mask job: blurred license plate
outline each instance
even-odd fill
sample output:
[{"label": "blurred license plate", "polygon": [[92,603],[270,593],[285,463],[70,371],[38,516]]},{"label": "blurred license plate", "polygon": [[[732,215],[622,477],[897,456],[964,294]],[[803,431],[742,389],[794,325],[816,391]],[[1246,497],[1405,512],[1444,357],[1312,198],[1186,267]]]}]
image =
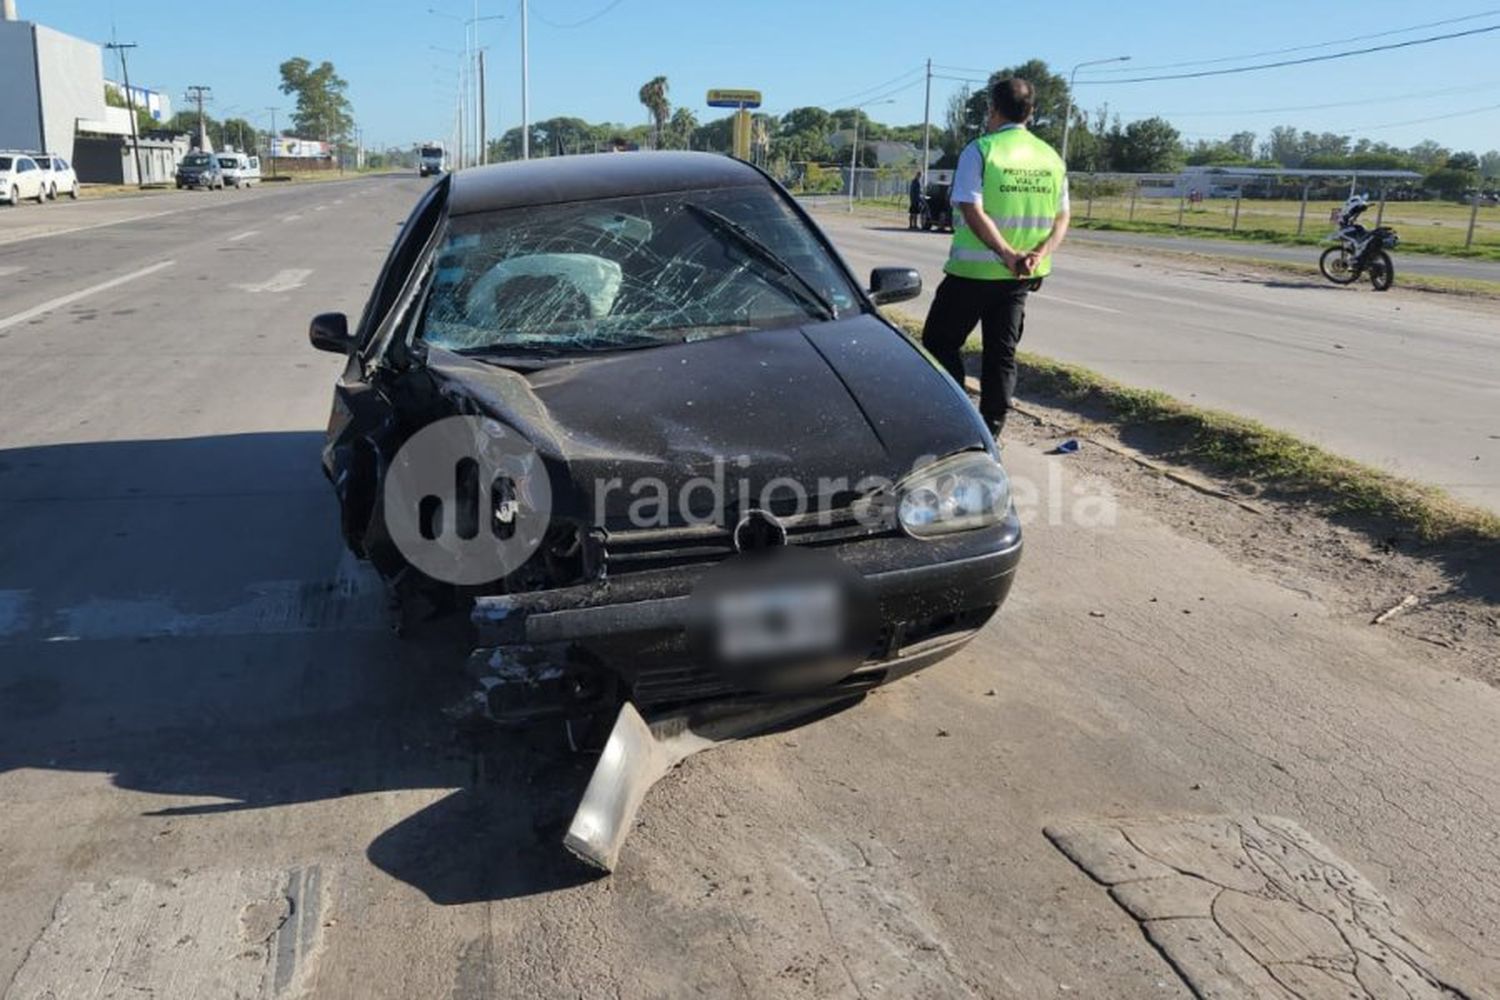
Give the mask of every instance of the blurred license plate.
[{"label": "blurred license plate", "polygon": [[830,652],[838,647],[844,628],[844,601],[839,589],[833,582],[791,585],[726,593],[717,596],[714,609],[719,656],[731,662]]}]

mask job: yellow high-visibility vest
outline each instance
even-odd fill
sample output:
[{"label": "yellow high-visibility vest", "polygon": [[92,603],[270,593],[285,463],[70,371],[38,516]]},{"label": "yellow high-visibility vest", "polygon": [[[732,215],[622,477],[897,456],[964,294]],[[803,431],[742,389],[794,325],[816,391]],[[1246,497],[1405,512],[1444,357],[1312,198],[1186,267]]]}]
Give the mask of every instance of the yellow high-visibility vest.
[{"label": "yellow high-visibility vest", "polygon": [[[1042,242],[1051,232],[1066,182],[1066,167],[1057,152],[1022,126],[983,135],[976,143],[983,163],[982,206],[1010,246],[1023,254]],[[954,232],[945,272],[956,276],[986,280],[1016,280],[1017,276],[968,228],[955,205]],[[1051,256],[1042,259],[1030,276],[1042,277],[1051,272]]]}]

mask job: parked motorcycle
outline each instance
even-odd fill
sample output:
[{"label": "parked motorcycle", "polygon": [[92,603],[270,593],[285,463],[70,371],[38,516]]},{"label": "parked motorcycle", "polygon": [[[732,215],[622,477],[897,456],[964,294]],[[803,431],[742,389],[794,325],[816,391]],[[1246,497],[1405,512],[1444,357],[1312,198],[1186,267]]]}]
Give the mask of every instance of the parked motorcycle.
[{"label": "parked motorcycle", "polygon": [[1352,284],[1367,274],[1375,291],[1387,291],[1394,283],[1394,266],[1388,250],[1397,246],[1400,240],[1392,228],[1384,226],[1369,231],[1356,220],[1370,207],[1368,199],[1358,195],[1350,198],[1336,215],[1334,221],[1339,228],[1328,237],[1339,244],[1324,251],[1319,260],[1320,271],[1331,282],[1342,285]]}]

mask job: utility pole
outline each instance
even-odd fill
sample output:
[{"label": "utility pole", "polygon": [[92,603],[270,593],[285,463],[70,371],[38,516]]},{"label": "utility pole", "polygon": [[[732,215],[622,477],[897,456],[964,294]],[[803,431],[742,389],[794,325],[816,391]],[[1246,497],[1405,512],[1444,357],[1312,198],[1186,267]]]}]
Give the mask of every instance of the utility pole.
[{"label": "utility pole", "polygon": [[193,85],[186,88],[189,93],[189,99],[195,100],[197,104],[199,123],[198,129],[199,133],[199,149],[206,152],[207,139],[205,119],[203,106],[205,99],[205,94],[211,92],[212,88],[208,86],[198,85]]},{"label": "utility pole", "polygon": [[478,89],[479,129],[478,133],[479,147],[479,164],[487,164],[486,101],[485,64],[485,51],[481,48],[478,52]]},{"label": "utility pole", "polygon": [[137,43],[122,43],[110,42],[104,47],[116,51],[120,59],[127,104],[130,115],[131,137],[138,188],[145,188],[145,179],[143,173],[140,152],[136,109],[128,74],[128,67],[126,57],[126,50],[137,47]]},{"label": "utility pole", "polygon": [[276,152],[279,138],[276,128],[276,117],[279,107],[268,106],[267,110],[271,113],[271,130],[267,147],[267,155],[271,160],[273,181],[278,178]]},{"label": "utility pole", "polygon": [[927,187],[930,158],[930,108],[932,73],[932,61],[929,56],[926,63],[926,83],[924,103],[924,114],[923,145],[921,171],[921,182],[924,193]]},{"label": "utility pole", "polygon": [[522,72],[521,89],[521,127],[522,159],[529,159],[529,52],[528,29],[528,0],[520,0],[521,30],[521,68]]}]

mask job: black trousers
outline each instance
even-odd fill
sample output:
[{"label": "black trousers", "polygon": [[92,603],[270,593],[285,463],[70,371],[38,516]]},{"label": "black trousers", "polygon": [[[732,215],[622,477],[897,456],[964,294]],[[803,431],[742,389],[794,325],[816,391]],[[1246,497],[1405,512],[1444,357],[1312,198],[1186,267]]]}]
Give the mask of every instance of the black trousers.
[{"label": "black trousers", "polygon": [[965,373],[962,348],[977,324],[982,328],[981,396],[979,408],[985,420],[1002,425],[1011,406],[1017,379],[1016,352],[1024,330],[1025,306],[1028,293],[1037,282],[1030,280],[983,280],[945,275],[937,290],[923,329],[922,344],[962,386]]}]

